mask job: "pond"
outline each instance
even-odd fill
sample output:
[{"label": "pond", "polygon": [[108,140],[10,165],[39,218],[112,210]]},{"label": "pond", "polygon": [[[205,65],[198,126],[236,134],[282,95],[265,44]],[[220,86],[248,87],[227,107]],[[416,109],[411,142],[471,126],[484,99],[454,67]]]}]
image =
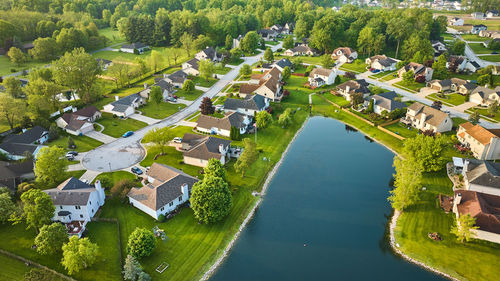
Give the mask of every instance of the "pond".
[{"label": "pond", "polygon": [[387,200],[390,182],[394,171],[392,164],[394,155],[387,149],[352,128],[332,119],[313,117],[308,123],[293,145],[271,183],[264,200],[251,221],[241,235],[228,257],[210,280],[349,280],[446,280],[404,260],[391,251],[387,235],[387,226],[392,210]]}]

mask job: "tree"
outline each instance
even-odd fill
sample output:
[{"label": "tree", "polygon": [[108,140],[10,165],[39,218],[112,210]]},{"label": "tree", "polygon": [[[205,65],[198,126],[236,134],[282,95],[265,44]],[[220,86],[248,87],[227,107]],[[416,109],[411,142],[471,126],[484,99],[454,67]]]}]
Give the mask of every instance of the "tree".
[{"label": "tree", "polygon": [[26,57],[25,55],[19,48],[15,47],[11,47],[8,52],[7,55],[10,59],[12,63],[14,63],[19,66],[20,65],[26,61]]},{"label": "tree", "polygon": [[271,114],[266,111],[261,111],[257,113],[255,117],[256,121],[256,124],[259,129],[263,129],[270,125],[271,121],[272,123],[272,118]]},{"label": "tree", "polygon": [[44,61],[48,61],[53,59],[56,58],[60,51],[58,46],[56,40],[50,37],[46,37],[48,38],[37,38],[37,39],[33,41],[33,49],[29,50],[29,53],[32,55],[34,59]]},{"label": "tree", "polygon": [[150,275],[145,272],[141,272],[138,276],[138,277],[137,281],[150,281],[152,280],[150,276]]},{"label": "tree", "polygon": [[252,53],[256,50],[259,45],[260,37],[255,31],[251,31],[246,34],[241,43],[240,46],[243,51],[248,53]]},{"label": "tree", "polygon": [[0,95],[0,120],[4,121],[8,123],[12,130],[16,124],[22,120],[26,113],[26,106],[24,102],[20,99],[16,99],[8,95]]},{"label": "tree", "polygon": [[187,79],[184,83],[182,88],[186,93],[190,93],[194,92],[195,88],[195,85],[193,81],[189,79]]},{"label": "tree", "polygon": [[450,49],[450,50],[453,55],[458,55],[460,56],[464,55],[465,50],[465,46],[466,46],[465,42],[464,42],[460,40],[454,40]]},{"label": "tree", "polygon": [[23,92],[22,84],[20,80],[13,76],[9,76],[4,78],[3,85],[5,89],[5,92],[14,98],[18,98],[22,97],[24,93]]},{"label": "tree", "polygon": [[214,223],[221,220],[229,214],[232,204],[232,197],[227,182],[220,177],[210,176],[205,176],[203,180],[195,183],[192,188],[192,194],[190,200],[193,211],[196,219],[202,223]]},{"label": "tree", "polygon": [[401,211],[417,202],[421,191],[422,167],[414,164],[412,160],[401,160],[397,155],[394,159],[394,166],[396,171],[394,185],[394,189],[390,191],[390,195],[388,199],[394,209]]},{"label": "tree", "polygon": [[498,111],[498,101],[495,100],[495,101],[490,104],[487,109],[488,113],[490,117],[494,117]]},{"label": "tree", "polygon": [[477,81],[479,85],[483,85],[487,86],[488,85],[492,85],[493,76],[490,74],[485,74],[478,77]]},{"label": "tree", "polygon": [[38,189],[32,189],[25,192],[21,195],[21,198],[23,213],[18,216],[13,217],[14,224],[21,222],[23,220],[27,223],[28,229],[32,228],[38,231],[42,226],[51,222],[51,219],[54,215],[55,208],[52,200],[49,195]]},{"label": "tree", "polygon": [[156,239],[152,231],[145,228],[136,227],[134,231],[129,235],[127,246],[127,252],[136,258],[146,257],[151,255],[156,246]]},{"label": "tree", "polygon": [[232,49],[233,43],[233,39],[230,34],[226,35],[225,44],[225,46],[224,44],[226,50],[228,50],[228,51]]},{"label": "tree", "polygon": [[373,113],[374,111],[374,99],[370,99],[369,105],[367,109],[368,114],[369,113]]},{"label": "tree", "polygon": [[153,66],[154,73],[156,73],[158,68],[160,68],[162,64],[163,66],[164,61],[164,57],[163,56],[159,51],[153,50],[152,49],[150,57],[152,68]]},{"label": "tree", "polygon": [[329,54],[326,54],[321,57],[322,65],[325,68],[332,68],[335,64],[333,60]]},{"label": "tree", "polygon": [[200,77],[204,78],[207,81],[213,75],[215,71],[215,67],[213,63],[209,60],[202,60],[198,62],[199,67]]},{"label": "tree", "polygon": [[131,255],[127,255],[124,266],[123,267],[123,276],[125,280],[136,281],[140,273],[143,272],[142,268],[139,262]]},{"label": "tree", "polygon": [[401,17],[396,17],[389,21],[389,22],[386,30],[387,34],[393,37],[397,41],[397,45],[396,49],[395,58],[398,58],[398,55],[401,41],[408,37],[408,33],[409,35],[412,28],[411,24],[405,18]]},{"label": "tree", "polygon": [[351,102],[353,107],[355,107],[364,102],[363,94],[359,93],[354,93],[351,98]]},{"label": "tree", "polygon": [[62,246],[63,252],[63,257],[61,263],[70,275],[88,267],[92,266],[96,262],[99,251],[99,247],[95,244],[91,242],[88,238],[79,238],[76,236],[71,236],[68,243],[67,243]]},{"label": "tree", "polygon": [[404,41],[403,48],[403,56],[405,60],[411,60],[418,51],[420,51],[424,57],[430,57],[434,55],[434,50],[431,43],[429,39],[423,38],[417,33],[413,33],[408,39]]},{"label": "tree", "polygon": [[37,155],[37,161],[34,170],[36,178],[36,181],[47,186],[53,186],[56,184],[61,182],[66,176],[66,171],[68,164],[68,162],[65,157],[65,150],[57,146],[52,146],[48,147],[42,147]]},{"label": "tree", "polygon": [[289,67],[287,66],[286,65],[283,69],[282,76],[283,80],[285,80],[285,81],[289,79],[291,75],[291,71]]},{"label": "tree", "polygon": [[248,138],[244,138],[246,139],[243,139],[243,146],[244,148],[243,152],[238,159],[234,165],[236,172],[241,173],[243,177],[246,171],[255,160],[257,159],[258,155],[258,151],[257,151],[255,142]]},{"label": "tree", "polygon": [[361,52],[369,56],[373,53],[379,53],[385,46],[385,36],[376,32],[372,27],[366,26],[368,27],[363,28],[359,34],[358,41],[358,47]]},{"label": "tree", "polygon": [[153,102],[158,106],[160,105],[163,100],[163,95],[159,86],[152,86],[151,89],[149,97],[149,100]]},{"label": "tree", "polygon": [[201,50],[213,45],[214,43],[209,37],[202,34],[200,34],[193,42],[194,49],[197,50]]},{"label": "tree", "polygon": [[117,198],[124,199],[132,187],[133,187],[134,183],[128,179],[122,179],[118,181],[111,187],[111,188],[110,192],[113,197]]},{"label": "tree", "polygon": [[212,102],[210,98],[208,97],[204,97],[200,106],[201,114],[208,115],[214,114],[215,112],[215,108],[212,104]]},{"label": "tree", "polygon": [[183,47],[186,51],[187,52],[187,56],[190,57],[190,52],[193,46],[193,37],[189,34],[185,32],[179,39]]},{"label": "tree", "polygon": [[403,81],[409,83],[414,82],[414,71],[412,70],[410,70],[403,73]]},{"label": "tree", "polygon": [[293,36],[286,36],[283,41],[283,47],[286,51],[286,49],[290,49],[294,47],[294,41]]},{"label": "tree", "polygon": [[100,74],[101,70],[96,60],[82,48],[79,48],[67,53],[54,63],[54,77],[57,83],[67,87],[78,93],[83,102],[87,103],[96,99],[96,93],[95,88],[98,74]]},{"label": "tree", "polygon": [[448,60],[444,53],[443,54],[439,56],[437,60],[433,65],[434,72],[433,73],[433,78],[440,79],[444,79],[447,77],[448,71],[446,65]]},{"label": "tree", "polygon": [[292,122],[293,121],[292,116],[293,118],[293,113],[291,108],[287,108],[279,117],[278,122],[279,125],[285,128],[289,126]]},{"label": "tree", "polygon": [[154,128],[150,130],[144,135],[143,142],[145,143],[149,143],[153,144],[156,148],[157,149],[161,151],[162,155],[165,154],[168,147],[168,143],[172,140],[173,136],[173,134],[169,127],[164,127],[162,128]]},{"label": "tree", "polygon": [[230,131],[230,139],[233,140],[240,140],[241,135],[240,134],[240,129],[234,126],[231,126]]},{"label": "tree", "polygon": [[304,74],[306,77],[309,76],[310,72],[314,69],[316,68],[316,66],[312,64],[310,65],[306,68],[306,70]]},{"label": "tree", "polygon": [[252,73],[252,69],[250,65],[246,64],[243,64],[239,71],[239,74],[242,75],[247,76],[245,75],[250,75]]},{"label": "tree", "polygon": [[68,236],[67,231],[64,225],[55,221],[53,224],[47,225],[42,226],[39,233],[35,238],[35,243],[37,252],[46,255],[50,254],[54,254],[61,250],[63,245],[68,241]]},{"label": "tree", "polygon": [[341,45],[345,38],[345,31],[347,28],[345,20],[346,19],[339,14],[329,13],[323,17],[319,20],[315,21],[311,32],[310,41],[310,45],[320,51],[329,53],[336,47]]},{"label": "tree", "polygon": [[0,188],[0,223],[4,223],[7,222],[12,213],[14,213],[16,207],[10,195],[10,191],[6,188],[1,187],[3,188]]},{"label": "tree", "polygon": [[208,176],[219,177],[226,181],[227,177],[226,176],[226,171],[220,161],[214,158],[211,158],[208,162],[207,166],[204,169],[204,174],[206,178]]},{"label": "tree", "polygon": [[32,269],[25,273],[23,280],[24,281],[50,281],[54,280],[54,275],[48,271],[43,269],[34,267]]},{"label": "tree", "polygon": [[446,158],[443,156],[443,152],[447,145],[447,139],[443,136],[432,137],[430,136],[425,136],[422,134],[420,134],[415,137],[406,139],[404,143],[403,154],[406,158],[411,160],[414,163],[420,165],[424,172],[439,171],[443,166],[446,162]]},{"label": "tree", "polygon": [[465,242],[469,242],[471,239],[475,237],[475,235],[474,230],[480,228],[477,226],[475,226],[476,220],[477,219],[473,217],[469,214],[461,214],[457,219],[456,224],[452,227],[451,232],[451,233],[456,235],[457,236],[457,240],[463,243]]},{"label": "tree", "polygon": [[274,56],[272,50],[269,48],[267,48],[264,53],[263,59],[264,58],[267,62],[271,62],[274,61]]},{"label": "tree", "polygon": [[479,123],[480,118],[480,114],[476,111],[475,111],[469,115],[468,121],[470,121],[473,125],[474,123],[474,125]]}]

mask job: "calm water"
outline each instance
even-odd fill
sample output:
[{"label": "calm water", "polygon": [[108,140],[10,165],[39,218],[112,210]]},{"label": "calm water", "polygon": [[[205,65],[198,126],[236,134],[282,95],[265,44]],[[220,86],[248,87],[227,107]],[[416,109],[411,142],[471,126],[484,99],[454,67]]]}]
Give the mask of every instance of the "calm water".
[{"label": "calm water", "polygon": [[387,201],[389,181],[393,172],[392,161],[394,155],[383,147],[337,121],[319,117],[311,119],[292,147],[270,186],[263,202],[225,262],[217,272],[212,280],[354,280],[394,280],[401,281],[424,280],[445,280],[403,260],[391,252],[385,235],[386,227],[391,210]]}]

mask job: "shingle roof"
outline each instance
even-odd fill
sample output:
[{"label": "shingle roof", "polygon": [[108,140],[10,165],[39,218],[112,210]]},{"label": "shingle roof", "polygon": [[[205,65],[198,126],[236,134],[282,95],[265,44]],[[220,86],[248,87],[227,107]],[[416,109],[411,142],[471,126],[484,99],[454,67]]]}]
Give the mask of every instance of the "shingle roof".
[{"label": "shingle roof", "polygon": [[497,128],[497,130],[490,130],[486,129],[478,124],[476,125],[472,125],[471,123],[467,122],[460,125],[460,126],[464,128],[468,135],[472,137],[476,140],[485,145],[490,143],[492,138],[500,138],[500,132]]},{"label": "shingle roof", "polygon": [[407,108],[413,110],[416,112],[415,118],[420,120],[421,116],[422,118],[422,113],[426,115],[425,121],[426,123],[436,127],[440,125],[448,116],[448,114],[439,110],[423,104],[416,102],[414,103]]},{"label": "shingle roof", "polygon": [[184,152],[184,156],[186,156],[199,159],[208,160],[212,158],[220,159],[221,155],[219,151],[219,146],[222,145],[226,147],[230,146],[231,142],[232,141],[219,138],[209,136],[193,135],[195,134],[186,133],[183,138],[183,142],[187,143],[191,146],[190,150]]},{"label": "shingle roof", "polygon": [[100,111],[94,106],[92,105],[85,107],[73,113],[74,114],[80,116],[86,117],[90,117],[94,116],[95,113]]},{"label": "shingle roof", "polygon": [[0,144],[0,149],[1,149],[5,151],[11,155],[15,155],[20,156],[24,154],[26,152],[33,153],[39,147],[36,145],[29,144],[11,143],[7,143],[3,142],[5,143]]},{"label": "shingle roof", "polygon": [[184,72],[181,70],[179,70],[169,75],[168,76],[168,77],[172,82],[177,83],[184,83],[184,82],[188,75]]},{"label": "shingle roof", "polygon": [[465,172],[469,183],[478,185],[491,187],[496,188],[500,188],[500,163],[495,163],[487,161],[482,160],[468,159],[467,169]]},{"label": "shingle roof", "polygon": [[253,96],[248,96],[244,99],[233,99],[229,98],[225,100],[224,107],[226,109],[232,110],[236,110],[239,108],[255,110],[257,111],[263,109],[265,106],[265,98],[259,95],[251,95]]},{"label": "shingle roof", "polygon": [[61,117],[67,124],[65,128],[74,131],[79,130],[83,125],[87,123],[87,121],[86,120],[78,119],[78,116],[74,114],[70,113],[64,113],[62,117]]},{"label": "shingle roof", "polygon": [[232,112],[221,118],[214,117],[202,114],[198,119],[196,127],[201,128],[207,129],[216,128],[230,131],[231,127],[235,127],[240,128],[244,127],[243,121],[245,120],[245,115],[236,112]]},{"label": "shingle roof", "polygon": [[188,64],[194,69],[198,70],[199,66],[198,64],[199,60],[195,58],[189,60],[185,63]]},{"label": "shingle roof", "polygon": [[16,185],[16,179],[24,175],[28,174],[33,173],[33,161],[13,162],[8,162],[0,161],[0,186],[4,185],[13,191],[15,191]]},{"label": "shingle roof", "polygon": [[338,57],[337,54],[339,51],[344,55],[347,57],[351,56],[351,54],[355,52],[352,48],[348,47],[339,47],[333,51],[333,56]]},{"label": "shingle roof", "polygon": [[96,191],[96,188],[77,179],[72,177],[62,183],[57,187],[52,189],[44,190],[51,198],[55,206],[56,205],[73,205],[82,206],[87,205],[89,197],[92,192]]},{"label": "shingle roof", "polygon": [[368,83],[363,79],[358,79],[356,80],[350,80],[343,83],[337,86],[337,89],[346,90],[348,86],[350,88],[348,92],[352,94],[356,93],[360,93],[365,94],[370,93],[370,91],[368,87],[369,83]]},{"label": "shingle roof", "polygon": [[241,84],[240,87],[239,93],[246,94],[250,94],[252,93],[260,87],[260,85],[258,84]]},{"label": "shingle roof", "polygon": [[389,111],[392,111],[396,109],[401,109],[406,107],[406,104],[403,103],[395,100],[394,99],[399,96],[394,92],[393,91],[389,92],[383,93],[366,98],[368,99],[373,99],[375,100],[374,104],[385,109]]},{"label": "shingle roof", "polygon": [[143,43],[137,42],[138,43],[126,44],[122,45],[121,48],[128,49],[139,49],[144,48],[149,46]]},{"label": "shingle roof", "polygon": [[324,76],[328,77],[333,71],[332,69],[328,69],[320,67],[316,68],[315,68],[310,72],[309,77],[314,77],[316,75]]},{"label": "shingle roof", "polygon": [[43,135],[47,133],[46,129],[40,126],[36,126],[18,135],[10,135],[5,138],[3,142],[5,143],[9,142],[9,143],[30,144],[34,143],[36,141],[42,137]]},{"label": "shingle roof", "polygon": [[279,61],[275,62],[275,66],[276,65],[282,68],[283,68],[287,66],[290,68],[293,68],[293,65],[290,60],[289,60],[285,58],[281,59]]},{"label": "shingle roof", "polygon": [[208,58],[208,59],[213,60],[216,54],[216,52],[214,48],[212,47],[208,47],[200,51],[200,53],[204,53]]},{"label": "shingle roof", "polygon": [[479,227],[480,230],[500,234],[500,196],[496,196],[473,191],[461,190],[455,190],[455,197],[461,194],[461,199],[459,204],[457,204],[457,209],[460,214],[469,214],[476,219],[475,225]]}]

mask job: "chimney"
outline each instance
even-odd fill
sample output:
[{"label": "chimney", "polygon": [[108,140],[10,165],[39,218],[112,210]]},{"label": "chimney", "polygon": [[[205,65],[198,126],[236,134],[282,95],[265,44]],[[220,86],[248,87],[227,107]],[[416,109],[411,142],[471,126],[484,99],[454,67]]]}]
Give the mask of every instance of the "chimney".
[{"label": "chimney", "polygon": [[457,193],[455,197],[455,205],[459,205],[461,203],[462,195],[461,193]]},{"label": "chimney", "polygon": [[224,148],[223,144],[220,144],[219,147],[219,152],[222,154],[224,154]]},{"label": "chimney", "polygon": [[348,93],[350,92],[350,87],[351,86],[347,85],[345,90],[347,94]]},{"label": "chimney", "polygon": [[427,115],[424,113],[422,113],[420,121],[422,125],[425,123]]},{"label": "chimney", "polygon": [[147,89],[148,88],[148,84],[146,83],[144,83],[144,89]]},{"label": "chimney", "polygon": [[189,199],[189,191],[188,184],[184,183],[181,187],[182,194],[188,197]]},{"label": "chimney", "polygon": [[119,100],[119,96],[115,96],[115,101],[118,101]]},{"label": "chimney", "polygon": [[77,110],[77,108],[75,107],[70,108],[72,109],[72,112],[76,112]]}]

